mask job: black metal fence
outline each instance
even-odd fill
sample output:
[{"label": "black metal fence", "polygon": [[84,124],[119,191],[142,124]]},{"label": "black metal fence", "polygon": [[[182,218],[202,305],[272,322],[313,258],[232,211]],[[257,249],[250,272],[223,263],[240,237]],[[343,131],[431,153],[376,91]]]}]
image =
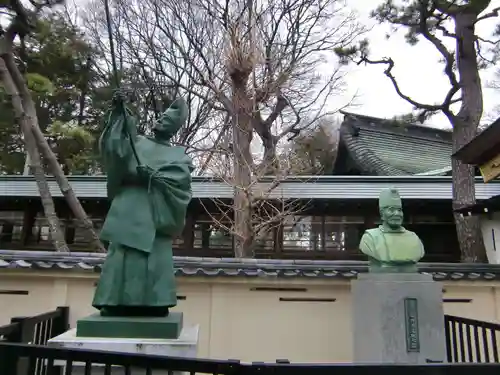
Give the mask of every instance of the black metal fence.
[{"label": "black metal fence", "polygon": [[[69,327],[69,307],[58,307],[56,310],[30,317],[18,317],[12,318],[10,324],[4,326],[0,326],[0,344],[4,345],[11,344],[37,345],[41,346],[46,345],[49,339],[65,332]],[[0,372],[0,375],[23,375],[27,374],[32,375],[52,375],[46,371],[46,364],[43,358],[39,358],[34,361],[34,366],[30,372],[28,372],[28,366],[33,366],[33,364],[28,364],[27,360],[18,356],[18,360],[7,361],[8,357],[4,357],[0,355],[0,367],[4,362],[16,367],[16,373],[12,368],[10,372]]]},{"label": "black metal fence", "polygon": [[[456,364],[398,365],[368,365],[346,364],[306,364],[274,363],[257,363],[247,364],[232,360],[191,359],[138,354],[121,353],[102,351],[54,348],[43,346],[17,344],[2,342],[0,346],[0,375],[30,375],[35,371],[37,362],[41,360],[46,364],[44,374],[51,375],[62,373],[66,375],[82,374],[87,375],[158,375],[197,374],[244,375],[345,375],[398,375],[402,373],[406,375],[461,375],[476,371],[482,375],[498,375],[500,368],[500,364],[472,364],[468,363]],[[15,365],[15,360],[24,359],[28,365],[26,372],[20,372]]]},{"label": "black metal fence", "polygon": [[189,373],[190,374],[266,375],[321,374],[363,372],[369,374],[402,371],[418,374],[429,373],[448,375],[460,375],[466,371],[481,371],[483,375],[491,375],[500,373],[499,354],[500,324],[446,315],[445,319],[447,354],[448,364],[406,365],[365,365],[343,364],[291,364],[284,359],[274,364],[257,363],[243,364],[236,360],[210,360],[179,358],[135,354],[46,347],[47,341],[51,338],[68,330],[69,307],[60,307],[53,311],[36,316],[13,318],[10,324],[0,327],[0,375],[73,375],[77,374],[90,375],[122,375],[144,375]]},{"label": "black metal fence", "polygon": [[447,358],[448,362],[490,363],[499,363],[500,324],[453,316],[445,315],[445,327],[447,351]]}]

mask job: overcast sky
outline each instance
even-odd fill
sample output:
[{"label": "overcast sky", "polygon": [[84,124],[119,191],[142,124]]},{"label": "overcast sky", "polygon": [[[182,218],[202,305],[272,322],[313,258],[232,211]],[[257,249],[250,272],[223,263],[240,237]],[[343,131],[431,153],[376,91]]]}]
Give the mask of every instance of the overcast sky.
[{"label": "overcast sky", "polygon": [[[425,40],[413,47],[405,43],[402,32],[388,40],[384,37],[389,27],[383,25],[379,25],[369,18],[369,12],[380,2],[371,0],[348,0],[348,4],[359,14],[361,22],[374,26],[369,36],[373,58],[392,57],[395,62],[395,67],[393,71],[403,92],[416,100],[430,104],[441,102],[449,87],[441,64],[438,63],[438,54],[433,46]],[[347,78],[348,90],[342,99],[346,100],[354,94],[358,93],[357,106],[349,110],[353,112],[378,117],[389,117],[410,112],[412,107],[396,94],[390,81],[383,73],[383,66],[363,66],[349,67],[350,72]],[[483,122],[488,122],[487,116],[493,114],[493,108],[500,105],[500,94],[486,88],[487,82],[493,78],[494,68],[482,72],[482,78],[484,89],[484,109]],[[479,25],[478,35],[489,38],[496,22],[500,22],[499,18],[483,21]],[[450,127],[449,122],[443,115],[437,115],[428,121],[429,125],[441,127]],[[500,0],[493,0],[492,5],[500,6]]]}]

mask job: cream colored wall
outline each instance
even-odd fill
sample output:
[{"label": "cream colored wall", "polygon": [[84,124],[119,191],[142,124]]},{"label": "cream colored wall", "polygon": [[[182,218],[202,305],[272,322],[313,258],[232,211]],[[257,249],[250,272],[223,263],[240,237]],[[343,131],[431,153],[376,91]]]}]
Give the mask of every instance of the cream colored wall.
[{"label": "cream colored wall", "polygon": [[[302,279],[287,280],[252,278],[178,278],[179,296],[185,296],[176,309],[185,312],[185,322],[201,324],[199,356],[224,359],[232,358],[247,361],[272,361],[285,358],[295,362],[348,362],[352,359],[351,338],[351,303],[349,282],[344,280]],[[0,273],[0,324],[8,323],[10,317],[41,313],[63,305],[70,306],[71,325],[75,326],[76,320],[93,312],[90,306],[97,275],[83,272],[41,272],[9,270]],[[490,321],[500,321],[500,282],[445,282],[445,299],[471,299],[471,303],[445,303],[445,313]],[[4,293],[9,290],[28,291],[29,295],[9,295]]]},{"label": "cream colored wall", "polygon": [[496,212],[489,214],[481,215],[481,225],[482,233],[487,255],[490,264],[500,264],[500,212]]}]

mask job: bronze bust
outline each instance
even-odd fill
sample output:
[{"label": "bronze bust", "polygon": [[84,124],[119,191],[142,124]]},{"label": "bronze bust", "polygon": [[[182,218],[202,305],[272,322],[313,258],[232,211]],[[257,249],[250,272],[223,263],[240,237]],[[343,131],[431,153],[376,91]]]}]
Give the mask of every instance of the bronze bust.
[{"label": "bronze bust", "polygon": [[393,188],[389,188],[381,191],[379,197],[379,208],[382,224],[377,228],[366,230],[361,239],[359,247],[362,252],[368,256],[370,263],[370,272],[417,272],[417,263],[424,255],[424,248],[420,239],[414,232],[407,230],[402,226],[403,220],[402,200],[397,189]]}]

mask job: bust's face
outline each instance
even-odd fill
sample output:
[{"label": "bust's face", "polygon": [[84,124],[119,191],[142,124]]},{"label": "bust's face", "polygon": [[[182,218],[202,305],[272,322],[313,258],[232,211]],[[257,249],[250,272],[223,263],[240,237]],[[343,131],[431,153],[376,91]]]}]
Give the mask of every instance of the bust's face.
[{"label": "bust's face", "polygon": [[388,206],[390,207],[386,207],[381,210],[381,218],[384,223],[392,229],[397,229],[401,227],[403,222],[403,214],[402,207],[394,206]]}]

